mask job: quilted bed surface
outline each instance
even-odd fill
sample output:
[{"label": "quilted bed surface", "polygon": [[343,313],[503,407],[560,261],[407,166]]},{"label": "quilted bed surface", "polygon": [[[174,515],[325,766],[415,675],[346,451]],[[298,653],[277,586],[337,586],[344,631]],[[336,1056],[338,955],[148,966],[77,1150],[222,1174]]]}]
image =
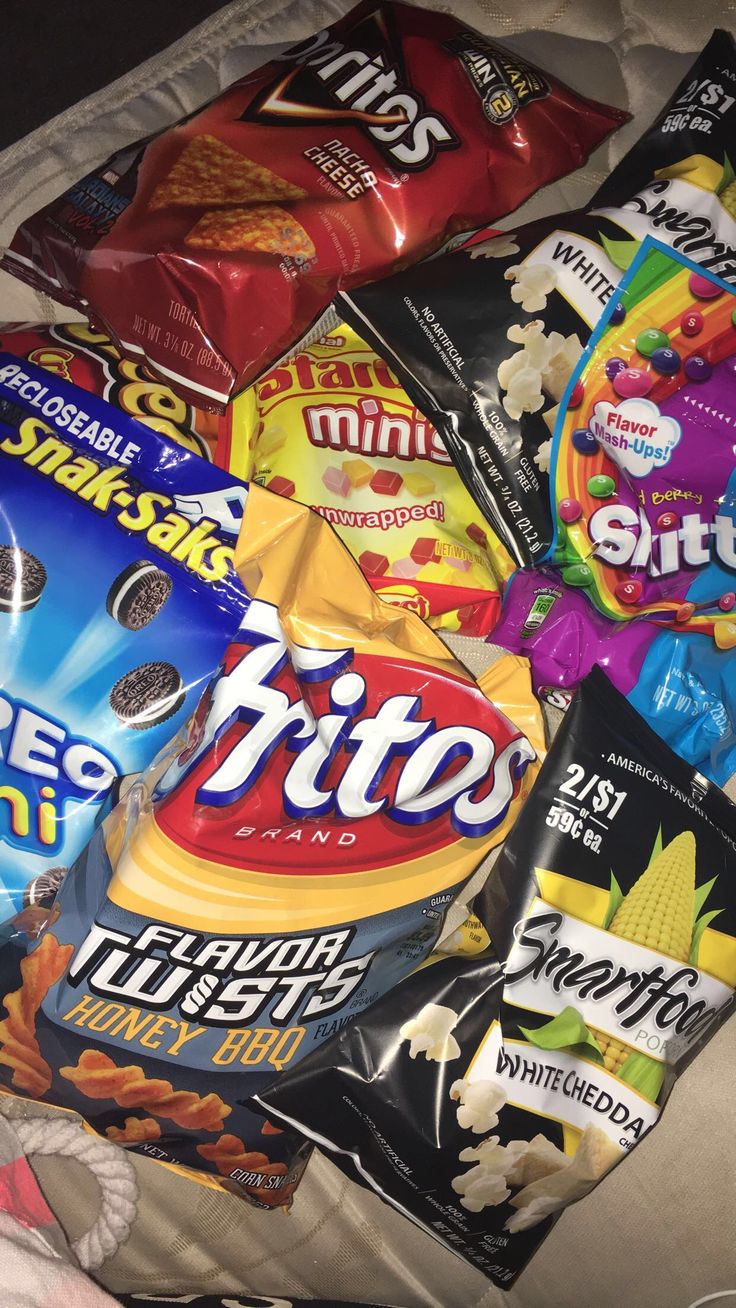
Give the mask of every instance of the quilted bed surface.
[{"label": "quilted bed surface", "polygon": [[[340,1297],[422,1308],[668,1308],[690,1308],[718,1291],[736,1292],[736,1121],[734,1031],[732,1022],[721,1030],[675,1090],[659,1128],[594,1194],[565,1214],[514,1290],[504,1295],[373,1196],[347,1181],[326,1158],[315,1156],[290,1215],[255,1212],[230,1196],[199,1187],[144,1159],[131,1157],[135,1213],[129,1237],[112,1251],[96,1274],[113,1291],[243,1291],[280,1296]],[[348,0],[236,0],[171,48],[0,154],[0,244],[9,240],[18,222],[118,148],[192,111],[233,79],[265,60],[275,43],[288,43],[328,24],[349,6]],[[540,193],[520,211],[528,218],[582,205],[659,109],[715,26],[734,28],[736,0],[523,0],[503,6],[488,0],[455,0],[435,7],[454,12],[566,80],[577,90],[629,109],[634,119],[598,151],[583,170]],[[73,1239],[98,1221],[106,1183],[75,1162],[51,1157],[34,1161],[48,1201]],[[0,320],[29,322],[69,320],[69,311],[0,273]],[[51,1110],[3,1098],[0,1111],[9,1116],[54,1114]],[[477,673],[489,655],[472,643],[456,650]]]}]

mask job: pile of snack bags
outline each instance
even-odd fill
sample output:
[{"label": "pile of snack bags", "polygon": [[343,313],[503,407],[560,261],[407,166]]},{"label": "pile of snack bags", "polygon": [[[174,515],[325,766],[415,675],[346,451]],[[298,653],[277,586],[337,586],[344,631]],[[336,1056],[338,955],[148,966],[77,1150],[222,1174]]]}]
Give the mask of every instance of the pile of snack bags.
[{"label": "pile of snack bags", "polygon": [[[659,116],[584,209],[499,232],[494,225],[538,188],[576,168],[626,115],[585,99],[448,15],[384,1],[365,5],[239,82],[187,121],[114,157],[20,227],[1,266],[85,315],[86,322],[0,328],[0,997],[0,1088],[76,1112],[103,1136],[264,1208],[289,1207],[315,1141],[347,1172],[503,1288],[513,1282],[564,1207],[587,1194],[656,1123],[675,1080],[731,1008],[736,980],[736,811],[722,789],[736,768],[736,181],[736,47],[717,31]],[[489,640],[488,670],[476,681],[437,632]],[[542,702],[567,710],[548,748]]]}]

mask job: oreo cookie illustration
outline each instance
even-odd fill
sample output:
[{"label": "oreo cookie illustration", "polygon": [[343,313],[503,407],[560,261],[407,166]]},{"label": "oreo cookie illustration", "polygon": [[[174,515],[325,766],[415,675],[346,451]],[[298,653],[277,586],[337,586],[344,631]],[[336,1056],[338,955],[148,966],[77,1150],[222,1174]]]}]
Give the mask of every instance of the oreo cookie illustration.
[{"label": "oreo cookie illustration", "polygon": [[127,630],[140,632],[160,613],[170,596],[173,584],[169,574],[150,561],[141,560],[131,564],[120,573],[113,583],[108,593],[106,604],[108,614]]},{"label": "oreo cookie illustration", "polygon": [[109,699],[112,710],[123,724],[137,730],[145,730],[158,725],[173,716],[183,704],[185,695],[182,678],[173,664],[163,661],[145,663],[126,672],[113,686]]},{"label": "oreo cookie illustration", "polygon": [[68,870],[68,867],[59,866],[50,868],[38,875],[23,889],[23,907],[49,906],[55,897]]},{"label": "oreo cookie illustration", "polygon": [[17,612],[29,610],[38,603],[47,581],[47,573],[43,563],[34,555],[17,545],[0,545],[0,611]]}]

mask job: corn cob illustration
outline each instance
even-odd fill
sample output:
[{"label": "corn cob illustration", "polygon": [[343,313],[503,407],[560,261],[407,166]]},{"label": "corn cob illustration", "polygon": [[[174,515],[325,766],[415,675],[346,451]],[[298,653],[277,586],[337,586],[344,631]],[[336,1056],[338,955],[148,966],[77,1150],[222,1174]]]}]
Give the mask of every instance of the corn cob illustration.
[{"label": "corn cob illustration", "polygon": [[[687,962],[690,956],[695,908],[695,867],[696,845],[693,833],[685,830],[672,840],[649,865],[622,901],[615,913],[608,930],[621,938],[655,950],[680,962]],[[605,1068],[613,1074],[619,1074],[632,1048],[594,1028],[593,1033],[603,1055]]]},{"label": "corn cob illustration", "polygon": [[719,200],[731,217],[736,218],[736,180],[729,183],[718,195]]}]

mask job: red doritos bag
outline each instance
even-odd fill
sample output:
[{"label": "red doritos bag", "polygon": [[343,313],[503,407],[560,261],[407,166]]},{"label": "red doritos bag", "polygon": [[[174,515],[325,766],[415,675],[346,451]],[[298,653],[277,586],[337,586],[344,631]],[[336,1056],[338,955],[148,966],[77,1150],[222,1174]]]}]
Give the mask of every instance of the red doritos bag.
[{"label": "red doritos bag", "polygon": [[1,266],[68,304],[93,313],[128,357],[147,360],[166,380],[198,403],[218,408],[263,372],[315,323],[338,290],[355,287],[429,255],[450,235],[508,214],[539,187],[575,169],[625,114],[582,98],[449,16],[394,3],[363,3],[341,20],[235,84],[186,123],[111,159],[21,226]]}]

